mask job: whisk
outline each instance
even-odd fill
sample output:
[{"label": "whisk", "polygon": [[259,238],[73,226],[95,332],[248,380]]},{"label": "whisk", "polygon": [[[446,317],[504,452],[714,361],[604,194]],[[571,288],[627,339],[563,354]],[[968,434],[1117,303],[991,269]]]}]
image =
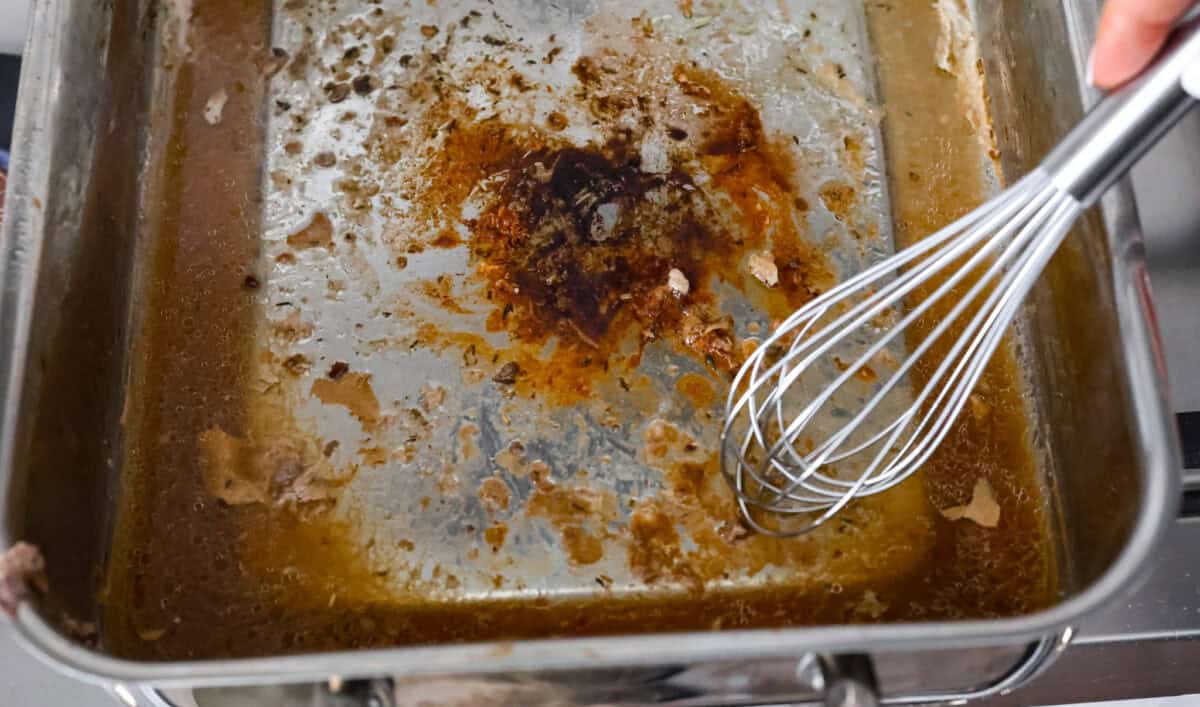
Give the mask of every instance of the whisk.
[{"label": "whisk", "polygon": [[1101,100],[1034,171],[973,212],[820,295],[790,316],[751,354],[735,378],[727,400],[721,443],[721,468],[734,491],[744,520],[758,532],[780,536],[799,535],[824,524],[855,499],[883,492],[906,480],[931,457],[959,417],[1024,299],[1082,211],[1096,202],[1200,97],[1200,22],[1199,18],[1177,28],[1168,47],[1141,77]]}]

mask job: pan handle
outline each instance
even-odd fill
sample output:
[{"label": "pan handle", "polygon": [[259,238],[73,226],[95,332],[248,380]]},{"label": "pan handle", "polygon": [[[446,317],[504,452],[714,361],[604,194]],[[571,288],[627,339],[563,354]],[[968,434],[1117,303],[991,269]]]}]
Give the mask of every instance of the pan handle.
[{"label": "pan handle", "polygon": [[[714,674],[699,666],[670,669],[625,669],[564,674],[515,674],[500,676],[456,676],[389,679],[330,680],[327,684],[291,685],[286,704],[325,705],[357,705],[361,707],[389,707],[411,704],[416,696],[422,704],[457,705],[619,705],[623,704],[710,705],[721,699],[720,704],[759,705],[784,696],[787,704],[834,707],[872,707],[937,703],[962,704],[1007,694],[1029,683],[1050,666],[1072,639],[1071,628],[1029,644],[1023,654],[1004,674],[984,684],[959,690],[880,696],[872,656],[865,654],[805,654],[798,662],[786,660],[764,666],[763,678],[776,689],[770,694],[756,694],[746,682],[745,664],[733,672],[718,669]],[[191,687],[161,690],[145,685],[130,703],[150,707],[177,707],[196,703]],[[730,679],[739,683],[732,693],[712,692],[706,688],[719,683],[729,687]],[[271,704],[285,704],[278,699],[281,685],[255,687],[277,698]],[[696,671],[709,679],[699,681],[682,679]],[[777,670],[786,664],[784,675]]]},{"label": "pan handle", "polygon": [[933,703],[961,704],[1008,694],[1030,682],[1049,668],[1071,641],[1075,629],[1068,627],[1055,634],[1048,635],[1031,644],[1020,660],[1005,674],[986,684],[960,691],[933,692],[922,694],[900,695],[877,698],[877,702],[837,703],[828,701],[830,697],[837,696],[827,692],[827,704],[842,704],[846,707],[872,707],[876,705],[909,705]]}]

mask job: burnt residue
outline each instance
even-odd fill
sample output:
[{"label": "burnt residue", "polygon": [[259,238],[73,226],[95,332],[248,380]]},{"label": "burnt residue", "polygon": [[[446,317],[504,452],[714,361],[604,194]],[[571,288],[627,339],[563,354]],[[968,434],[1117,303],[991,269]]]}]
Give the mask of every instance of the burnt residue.
[{"label": "burnt residue", "polygon": [[710,269],[704,261],[711,253],[727,258],[735,247],[734,236],[712,226],[708,208],[688,174],[675,169],[663,175],[643,172],[637,154],[621,144],[600,149],[563,148],[528,152],[503,170],[510,175],[497,192],[497,205],[472,224],[475,236],[470,243],[472,255],[484,264],[494,288],[518,305],[522,315],[514,328],[520,337],[535,338],[549,333],[596,348],[609,337],[614,322],[627,312],[637,319],[644,336],[657,337],[671,334],[688,302],[663,290],[671,268],[681,269],[693,282],[705,283]]},{"label": "burnt residue", "polygon": [[[465,222],[473,267],[493,310],[488,330],[508,332],[521,351],[540,351],[546,339],[556,339],[555,360],[540,363],[558,368],[591,370],[590,378],[608,377],[616,364],[635,369],[640,354],[628,352],[650,342],[664,342],[717,372],[729,373],[742,361],[731,321],[723,312],[712,287],[719,282],[741,290],[773,316],[782,316],[829,285],[832,279],[823,256],[806,245],[799,205],[806,203],[794,179],[789,146],[769,139],[754,104],[711,73],[683,63],[664,73],[664,87],[676,109],[699,115],[690,131],[656,118],[668,99],[641,92],[625,81],[636,59],[605,54],[580,58],[571,68],[578,83],[577,98],[607,130],[602,141],[578,146],[556,135],[568,125],[566,116],[555,111],[547,120],[551,128],[473,120],[471,110],[444,99],[434,113],[444,137],[440,150],[425,171],[428,181],[416,196],[416,205],[446,233],[469,196],[483,207],[479,216]],[[780,264],[780,285],[769,292],[747,277],[743,254],[760,249],[773,250]],[[568,402],[593,389],[590,381],[561,377],[557,398]],[[389,140],[386,126],[371,145],[384,160],[403,151]],[[495,84],[495,66],[472,73],[473,79],[485,85]],[[406,251],[426,247],[405,242]]]}]

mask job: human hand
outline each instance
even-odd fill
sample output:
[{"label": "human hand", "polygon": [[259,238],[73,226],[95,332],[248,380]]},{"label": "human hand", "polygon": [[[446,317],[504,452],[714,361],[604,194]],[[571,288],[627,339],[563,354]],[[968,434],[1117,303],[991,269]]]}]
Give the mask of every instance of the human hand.
[{"label": "human hand", "polygon": [[1194,0],[1107,0],[1104,9],[1096,42],[1089,65],[1089,80],[1100,88],[1113,88],[1124,83],[1142,71],[1155,56],[1166,40],[1174,22],[1193,5]]}]

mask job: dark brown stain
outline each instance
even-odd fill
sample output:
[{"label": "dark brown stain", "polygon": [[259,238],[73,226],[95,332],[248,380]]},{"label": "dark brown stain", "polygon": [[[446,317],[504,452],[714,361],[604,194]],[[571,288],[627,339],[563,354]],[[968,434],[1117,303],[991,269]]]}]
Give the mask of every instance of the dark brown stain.
[{"label": "dark brown stain", "polygon": [[[780,317],[833,282],[823,255],[806,246],[795,217],[801,198],[791,179],[787,147],[767,139],[754,104],[708,73],[684,66],[676,68],[674,89],[703,106],[709,122],[698,139],[701,165],[722,198],[734,204],[733,211],[712,203],[694,179],[695,161],[673,159],[666,172],[647,172],[641,163],[638,132],[614,129],[602,146],[576,147],[534,126],[470,120],[471,112],[446,98],[435,114],[449,133],[425,173],[427,186],[415,197],[415,208],[441,225],[439,243],[455,221],[458,205],[485,183],[489,206],[467,226],[472,234],[467,241],[476,278],[484,283],[491,312],[487,323],[489,331],[506,331],[517,344],[504,355],[519,366],[518,392],[566,403],[592,396],[598,383],[637,368],[642,345],[650,341],[666,342],[720,374],[729,374],[742,361],[742,350],[733,337],[732,321],[721,312],[711,285],[716,281],[751,290],[740,254],[771,240],[780,262],[780,285],[767,293],[752,287],[772,315]],[[645,100],[604,83],[633,60],[607,57],[582,59],[572,68],[593,111],[610,120],[624,113],[650,114]],[[385,163],[407,144],[383,127],[372,140],[373,149]],[[421,346],[466,346],[470,335],[423,329]],[[668,274],[677,269],[689,283],[686,295],[668,287]],[[550,338],[558,342],[549,360],[539,358]],[[425,248],[425,244],[402,242],[406,253]],[[460,311],[460,303],[442,298],[448,311]],[[733,227],[719,226],[718,208]],[[542,368],[565,374],[538,376]]]}]

